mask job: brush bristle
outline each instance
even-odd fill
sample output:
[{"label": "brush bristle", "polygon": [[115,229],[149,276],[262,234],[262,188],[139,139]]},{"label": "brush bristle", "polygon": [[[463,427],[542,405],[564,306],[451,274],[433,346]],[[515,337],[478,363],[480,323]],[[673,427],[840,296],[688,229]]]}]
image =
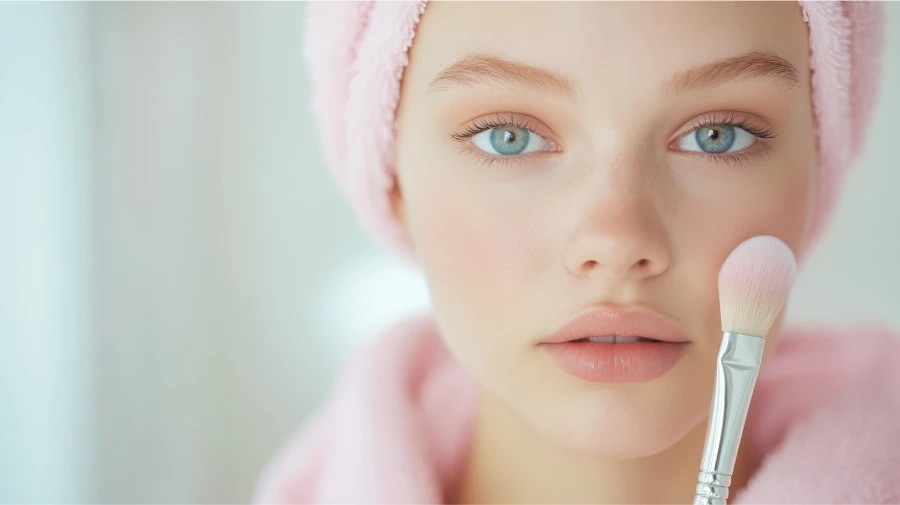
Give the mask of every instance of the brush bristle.
[{"label": "brush bristle", "polygon": [[797,269],[794,254],[786,244],[777,238],[770,236],[756,236],[745,241],[735,248],[726,260],[721,268],[718,281],[722,329],[727,332],[764,337],[768,335],[786,300],[793,284]]}]

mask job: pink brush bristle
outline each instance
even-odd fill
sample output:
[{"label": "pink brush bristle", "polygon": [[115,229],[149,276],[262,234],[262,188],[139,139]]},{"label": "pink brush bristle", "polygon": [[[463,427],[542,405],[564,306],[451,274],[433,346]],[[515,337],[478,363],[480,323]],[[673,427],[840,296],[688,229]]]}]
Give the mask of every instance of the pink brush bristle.
[{"label": "pink brush bristle", "polygon": [[725,261],[720,271],[718,282],[722,328],[726,332],[763,337],[767,336],[779,314],[792,287],[797,269],[795,257],[790,248],[778,238],[770,236],[756,236],[745,241],[735,248]]}]

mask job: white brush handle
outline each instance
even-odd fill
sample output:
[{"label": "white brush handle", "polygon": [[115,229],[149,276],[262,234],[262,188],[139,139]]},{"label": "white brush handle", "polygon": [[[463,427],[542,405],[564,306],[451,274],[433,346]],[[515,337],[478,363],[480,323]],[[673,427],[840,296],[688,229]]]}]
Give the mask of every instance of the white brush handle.
[{"label": "white brush handle", "polygon": [[715,385],[704,450],[693,505],[725,505],[749,405],[761,362],[765,339],[760,337],[724,332],[717,361]]}]

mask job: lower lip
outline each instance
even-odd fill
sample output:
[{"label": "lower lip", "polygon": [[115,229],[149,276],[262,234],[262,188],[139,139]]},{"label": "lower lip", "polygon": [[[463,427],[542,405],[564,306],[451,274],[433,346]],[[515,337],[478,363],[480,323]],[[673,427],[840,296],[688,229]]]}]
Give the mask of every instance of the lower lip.
[{"label": "lower lip", "polygon": [[566,342],[562,343],[540,345],[554,362],[563,370],[586,381],[601,383],[620,383],[648,381],[664,374],[673,368],[677,361],[681,358],[688,343],[653,342],[605,343],[579,342]]}]

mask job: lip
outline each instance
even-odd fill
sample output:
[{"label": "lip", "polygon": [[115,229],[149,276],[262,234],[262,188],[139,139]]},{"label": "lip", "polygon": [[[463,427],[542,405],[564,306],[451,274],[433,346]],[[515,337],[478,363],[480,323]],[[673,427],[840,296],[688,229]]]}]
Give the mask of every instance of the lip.
[{"label": "lip", "polygon": [[[579,315],[561,327],[547,339],[539,343],[540,347],[560,369],[581,379],[591,382],[615,383],[628,382],[643,382],[660,376],[671,370],[684,353],[689,341],[685,332],[677,325],[666,318],[650,311],[636,308],[624,309],[595,308]],[[653,339],[655,342],[604,343],[574,342],[592,336],[638,336]]]},{"label": "lip", "polygon": [[636,308],[620,309],[595,308],[580,314],[557,330],[553,335],[542,343],[551,344],[567,342],[594,336],[640,336],[664,342],[681,343],[690,341],[685,332],[677,325],[666,318],[647,310]]}]

